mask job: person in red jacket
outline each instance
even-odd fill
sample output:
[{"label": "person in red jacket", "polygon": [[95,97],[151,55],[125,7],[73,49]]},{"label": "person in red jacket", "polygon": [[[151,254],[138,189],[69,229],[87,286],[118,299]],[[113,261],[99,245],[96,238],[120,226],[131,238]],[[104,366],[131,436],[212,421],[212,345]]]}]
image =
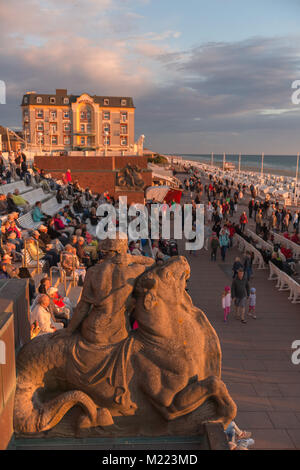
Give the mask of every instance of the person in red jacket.
[{"label": "person in red jacket", "polygon": [[243,233],[245,229],[245,226],[248,222],[247,216],[245,212],[243,212],[240,218],[240,222],[241,230]]}]

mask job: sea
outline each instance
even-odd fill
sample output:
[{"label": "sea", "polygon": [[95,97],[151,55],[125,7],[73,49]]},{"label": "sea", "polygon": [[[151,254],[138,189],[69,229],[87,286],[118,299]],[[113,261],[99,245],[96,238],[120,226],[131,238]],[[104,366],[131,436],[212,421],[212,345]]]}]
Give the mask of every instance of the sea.
[{"label": "sea", "polygon": [[[284,175],[288,173],[292,176],[296,176],[297,157],[296,155],[292,156],[282,155],[264,155],[264,163],[263,163],[265,172],[272,173],[272,169],[278,174],[281,170]],[[241,171],[251,168],[254,171],[261,171],[262,155],[241,155]],[[192,160],[211,164],[212,160],[211,154],[181,154],[182,158],[186,160]],[[226,162],[231,162],[235,164],[236,169],[238,169],[238,164],[239,158],[238,154],[234,155],[226,154]],[[223,154],[213,154],[213,164],[217,163],[222,164],[223,160]],[[300,167],[300,160],[299,165]]]}]

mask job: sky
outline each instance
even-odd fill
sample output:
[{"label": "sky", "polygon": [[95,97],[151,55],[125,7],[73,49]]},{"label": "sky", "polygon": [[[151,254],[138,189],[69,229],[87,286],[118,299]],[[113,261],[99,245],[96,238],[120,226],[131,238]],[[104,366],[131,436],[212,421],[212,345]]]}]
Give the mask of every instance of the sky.
[{"label": "sky", "polygon": [[98,95],[132,96],[136,107],[136,139],[144,133],[146,147],[161,153],[211,153],[284,154],[291,155],[300,151],[300,105],[292,103],[292,82],[300,79],[300,0],[252,0],[248,2],[237,0],[66,0],[0,0],[0,79],[6,84],[6,104],[0,104],[0,124],[10,127],[21,127],[21,102],[24,92],[32,90],[42,93],[54,93],[56,88],[67,88],[69,93],[78,94],[85,92]]}]

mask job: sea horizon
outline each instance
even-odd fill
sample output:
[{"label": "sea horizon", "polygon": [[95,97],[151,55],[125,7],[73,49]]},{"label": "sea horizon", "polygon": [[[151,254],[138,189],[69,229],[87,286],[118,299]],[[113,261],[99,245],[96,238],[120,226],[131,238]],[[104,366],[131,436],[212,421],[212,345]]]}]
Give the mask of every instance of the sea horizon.
[{"label": "sea horizon", "polygon": [[[296,176],[297,155],[264,155],[264,163],[263,165],[265,174],[274,171],[278,174],[278,172],[282,171],[282,175]],[[249,171],[249,169],[260,172],[261,170],[262,155],[251,155],[241,154],[241,171]],[[192,160],[210,164],[212,160],[211,154],[171,154],[168,156],[180,156],[185,160]],[[239,154],[226,154],[226,162],[234,163],[237,170],[238,168]],[[223,162],[223,154],[213,154],[213,163],[217,166]]]}]

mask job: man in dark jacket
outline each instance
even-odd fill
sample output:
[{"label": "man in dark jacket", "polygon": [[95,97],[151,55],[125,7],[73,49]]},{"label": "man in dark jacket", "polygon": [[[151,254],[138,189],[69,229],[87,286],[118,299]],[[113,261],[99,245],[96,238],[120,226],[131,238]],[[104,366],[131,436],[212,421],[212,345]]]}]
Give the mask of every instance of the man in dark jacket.
[{"label": "man in dark jacket", "polygon": [[238,270],[237,277],[233,280],[231,288],[231,296],[235,306],[235,316],[237,319],[241,319],[242,323],[246,323],[245,317],[245,313],[246,301],[250,294],[250,289],[246,274],[242,268]]}]

